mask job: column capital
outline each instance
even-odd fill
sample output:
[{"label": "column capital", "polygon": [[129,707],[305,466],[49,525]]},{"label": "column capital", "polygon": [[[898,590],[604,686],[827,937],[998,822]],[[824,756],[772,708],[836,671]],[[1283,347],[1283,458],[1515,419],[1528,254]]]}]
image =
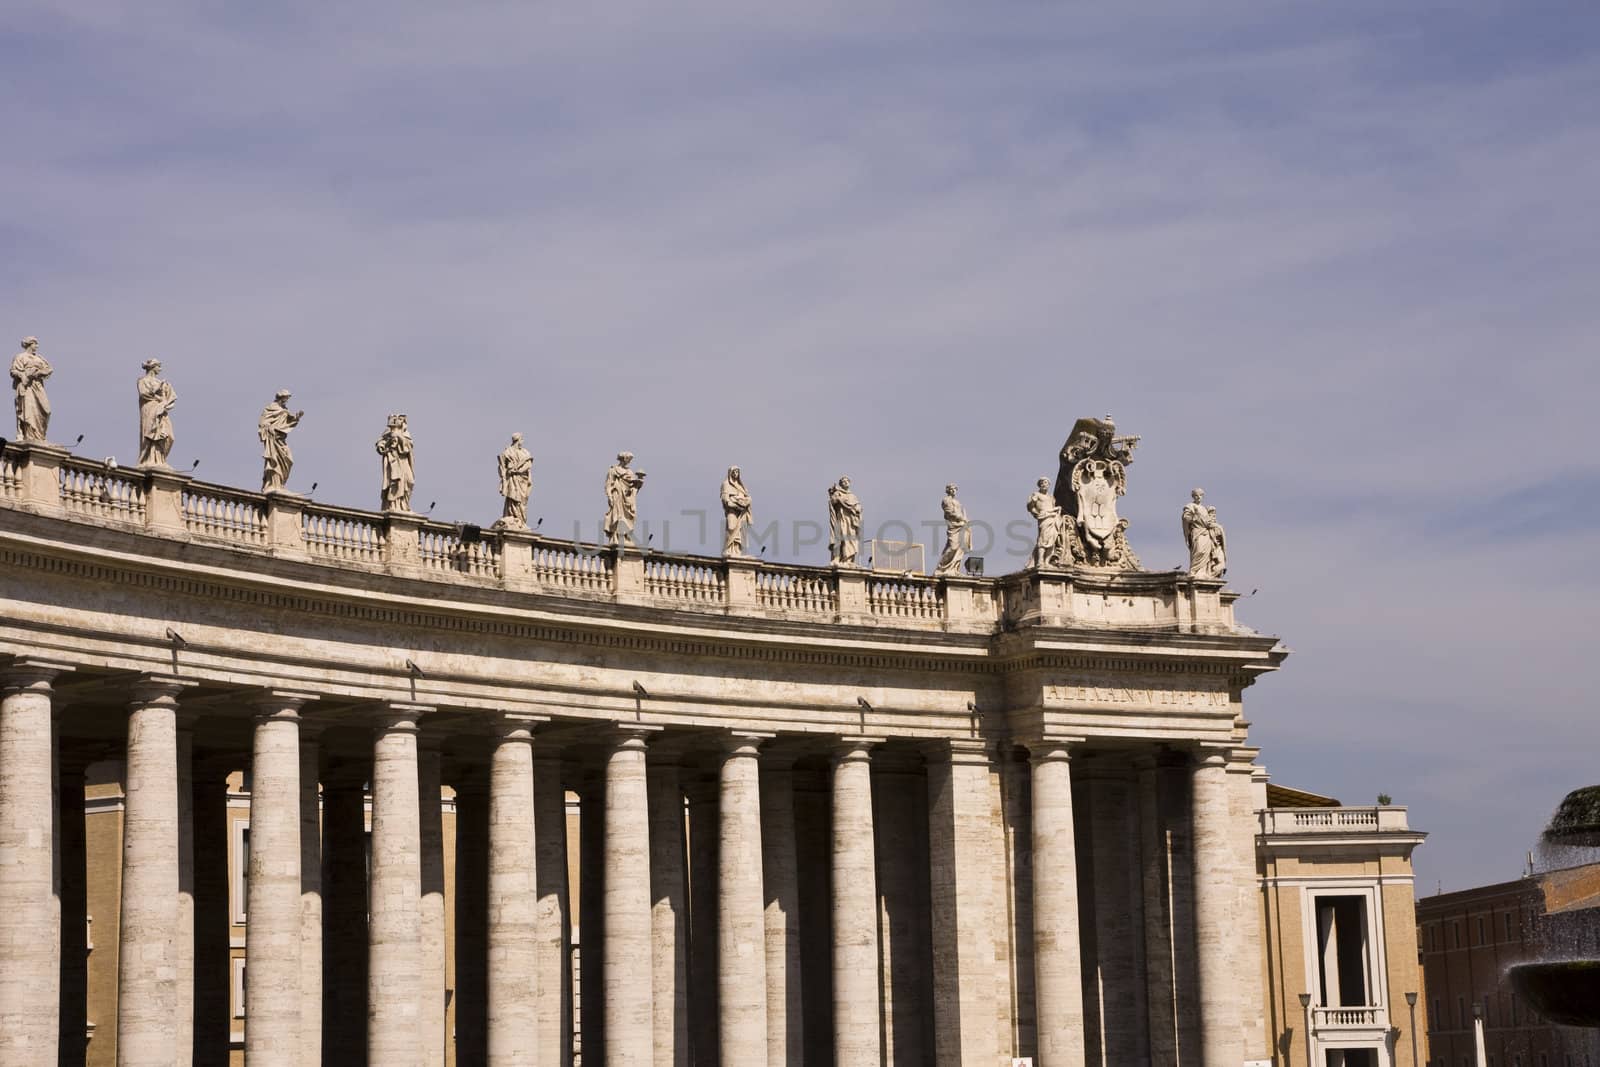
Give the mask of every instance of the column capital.
[{"label": "column capital", "polygon": [[0,665],[0,692],[7,694],[29,690],[47,693],[51,691],[51,684],[60,675],[72,672],[75,668],[67,663],[31,656],[18,656]]},{"label": "column capital", "polygon": [[1193,750],[1192,758],[1194,768],[1206,767],[1226,770],[1229,760],[1229,748],[1224,746],[1200,746]]},{"label": "column capital", "polygon": [[833,763],[870,761],[872,749],[886,742],[886,738],[875,736],[846,736],[833,739],[830,745],[830,758]]},{"label": "column capital", "polygon": [[929,742],[923,747],[927,757],[961,765],[989,765],[996,757],[999,746],[992,741],[980,738],[945,738]]},{"label": "column capital", "polygon": [[637,751],[642,754],[647,751],[647,740],[652,737],[661,735],[664,728],[660,726],[637,723],[617,723],[612,730],[602,736],[601,741],[612,752],[623,750]]},{"label": "column capital", "polygon": [[150,706],[175,706],[182,692],[198,685],[196,681],[183,679],[171,674],[151,672],[140,675],[133,683],[133,697],[128,706],[131,712]]},{"label": "column capital", "polygon": [[301,708],[319,698],[314,694],[289,689],[267,688],[252,692],[246,700],[253,712],[253,719],[257,721],[276,718],[289,719],[298,719]]},{"label": "column capital", "polygon": [[382,702],[372,709],[368,716],[370,722],[376,733],[405,732],[416,734],[420,732],[420,719],[437,711],[436,706],[402,702]]},{"label": "column capital", "polygon": [[719,736],[718,740],[721,753],[724,758],[759,758],[763,744],[772,741],[777,736],[772,733],[740,731],[733,731]]},{"label": "column capital", "polygon": [[1075,750],[1081,747],[1086,739],[1079,737],[1060,737],[1051,736],[1027,739],[1021,742],[1029,753],[1030,763],[1036,765],[1040,763],[1056,761],[1065,762],[1071,761],[1078,754]]}]

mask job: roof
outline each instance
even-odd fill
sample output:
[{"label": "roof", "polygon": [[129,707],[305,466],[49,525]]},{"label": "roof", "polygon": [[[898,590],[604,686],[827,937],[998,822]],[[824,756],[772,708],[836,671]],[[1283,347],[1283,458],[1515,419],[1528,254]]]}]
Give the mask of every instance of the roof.
[{"label": "roof", "polygon": [[1334,798],[1275,784],[1269,782],[1266,788],[1268,808],[1317,808],[1340,807],[1341,803]]}]

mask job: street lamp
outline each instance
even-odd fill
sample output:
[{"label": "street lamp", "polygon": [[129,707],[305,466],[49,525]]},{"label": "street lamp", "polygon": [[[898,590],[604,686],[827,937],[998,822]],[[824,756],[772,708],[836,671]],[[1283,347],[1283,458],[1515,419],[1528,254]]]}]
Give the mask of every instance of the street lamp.
[{"label": "street lamp", "polygon": [[1312,998],[1310,992],[1301,992],[1298,997],[1303,1010],[1307,1067],[1312,1067],[1313,1062],[1311,1024],[1311,1015],[1310,1004]]},{"label": "street lamp", "polygon": [[1408,1005],[1410,1017],[1410,1033],[1413,1058],[1412,1067],[1421,1067],[1418,1058],[1416,1018],[1416,1007],[1418,1000],[1418,992],[1410,991],[1405,994],[1405,998]]},{"label": "street lamp", "polygon": [[1487,1062],[1484,1023],[1484,1012],[1482,1003],[1474,1003],[1473,1008],[1476,1067],[1486,1067]]}]

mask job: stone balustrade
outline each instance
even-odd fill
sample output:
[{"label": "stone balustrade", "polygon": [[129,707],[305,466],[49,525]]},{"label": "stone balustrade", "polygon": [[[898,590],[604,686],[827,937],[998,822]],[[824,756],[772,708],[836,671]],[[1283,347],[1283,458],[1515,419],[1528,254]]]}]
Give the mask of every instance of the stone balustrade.
[{"label": "stone balustrade", "polygon": [[170,471],[122,467],[72,456],[56,446],[9,444],[0,458],[0,502],[62,517],[323,564],[369,568],[426,580],[496,584],[512,590],[551,596],[618,599],[678,610],[802,617],[809,620],[895,628],[994,632],[1022,625],[1059,625],[1225,632],[1234,630],[1232,595],[1220,583],[1177,572],[1132,572],[1083,569],[1031,571],[995,578],[884,573],[628,549],[619,559],[615,550],[523,532],[440,523],[407,513],[371,512],[318,503],[288,492],[262,494],[200,482]]},{"label": "stone balustrade", "polygon": [[1369,806],[1330,808],[1270,808],[1260,812],[1262,832],[1269,835],[1348,834],[1355,833],[1409,832],[1406,808],[1394,806]]}]

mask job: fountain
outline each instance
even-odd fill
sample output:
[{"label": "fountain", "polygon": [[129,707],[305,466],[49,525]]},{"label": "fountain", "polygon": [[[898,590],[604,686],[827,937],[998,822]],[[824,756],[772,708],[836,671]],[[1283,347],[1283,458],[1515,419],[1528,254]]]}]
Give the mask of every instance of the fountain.
[{"label": "fountain", "polygon": [[[1600,1027],[1600,961],[1591,944],[1587,957],[1584,953],[1585,918],[1592,923],[1593,917],[1550,915],[1541,940],[1543,959],[1511,966],[1507,973],[1513,988],[1544,1017],[1557,1024],[1593,1028]],[[1542,835],[1542,846],[1559,855],[1593,854],[1600,849],[1600,786],[1589,786],[1567,794]]]}]

